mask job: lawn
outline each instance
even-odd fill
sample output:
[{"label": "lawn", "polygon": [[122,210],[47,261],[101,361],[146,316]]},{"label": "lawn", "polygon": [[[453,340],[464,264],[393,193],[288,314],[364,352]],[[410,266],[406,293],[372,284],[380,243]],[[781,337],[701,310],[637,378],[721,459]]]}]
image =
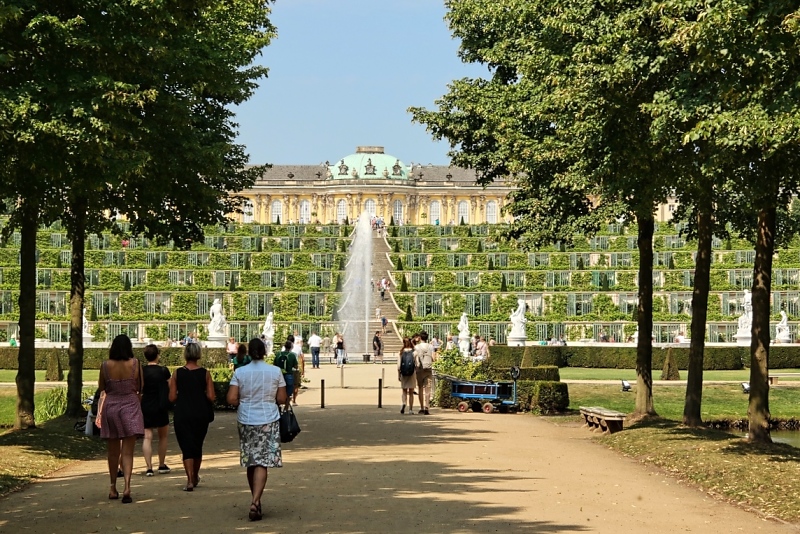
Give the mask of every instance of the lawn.
[{"label": "lawn", "polygon": [[[99,371],[95,369],[83,369],[83,381],[85,386],[97,384],[98,381]],[[12,383],[15,382],[17,370],[0,370],[0,382]],[[46,371],[42,370],[35,370],[35,379],[37,383],[46,382],[45,377]],[[66,382],[67,374],[66,369],[64,372],[64,379]]]},{"label": "lawn", "polygon": [[[620,380],[624,379],[632,382],[636,381],[636,371],[632,369],[581,368],[565,367],[559,369],[561,380]],[[740,382],[749,380],[750,373],[749,369],[740,370],[704,371],[703,375],[704,381],[731,381]],[[784,373],[792,373],[798,375],[794,377],[780,377],[780,381],[791,381],[800,380],[800,369],[772,369],[769,374]],[[680,370],[680,376],[682,380],[687,380],[687,370]],[[653,370],[653,379],[659,379],[661,370]]]},{"label": "lawn", "polygon": [[[703,390],[702,407],[702,416],[705,421],[740,419],[747,418],[747,409],[748,397],[736,383],[728,385],[706,385]],[[633,411],[635,403],[635,391],[624,393],[618,385],[590,384],[569,384],[570,408],[577,410],[579,406],[600,406],[628,413]],[[659,415],[667,419],[681,421],[685,398],[685,387],[655,385],[653,391],[655,409]],[[783,419],[800,417],[800,387],[777,387],[770,388],[770,410],[773,417]]]},{"label": "lawn", "polygon": [[[8,388],[4,387],[0,389],[0,428],[7,428],[13,426],[15,417],[17,395],[16,388]],[[34,397],[34,404],[39,403],[43,398],[47,391],[43,390],[36,393]]]}]

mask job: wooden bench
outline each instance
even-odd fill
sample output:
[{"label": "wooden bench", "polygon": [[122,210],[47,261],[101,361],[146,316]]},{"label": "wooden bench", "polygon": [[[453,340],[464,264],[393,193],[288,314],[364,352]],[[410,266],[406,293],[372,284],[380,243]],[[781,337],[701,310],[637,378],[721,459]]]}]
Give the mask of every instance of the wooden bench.
[{"label": "wooden bench", "polygon": [[777,374],[769,374],[768,379],[770,385],[774,385],[778,384],[779,377],[796,377],[800,378],[800,373],[781,373]]},{"label": "wooden bench", "polygon": [[592,431],[599,431],[609,434],[623,430],[623,422],[627,414],[599,407],[586,407],[580,406],[580,412],[584,419],[584,426],[589,428]]}]

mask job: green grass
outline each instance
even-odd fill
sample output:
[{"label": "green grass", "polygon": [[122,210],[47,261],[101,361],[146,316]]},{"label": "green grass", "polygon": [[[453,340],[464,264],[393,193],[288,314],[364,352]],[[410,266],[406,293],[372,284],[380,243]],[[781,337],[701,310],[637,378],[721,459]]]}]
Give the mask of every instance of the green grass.
[{"label": "green grass", "polygon": [[[83,381],[85,386],[93,385],[97,384],[99,375],[99,370],[93,369],[88,370],[84,368],[83,373]],[[17,370],[0,370],[0,382],[11,383],[15,382]],[[45,377],[46,371],[42,370],[36,370],[35,372],[36,382],[46,382]],[[66,369],[64,372],[65,377],[64,378],[66,381],[67,371]]]},{"label": "green grass", "polygon": [[[705,421],[740,419],[747,418],[747,410],[748,396],[742,393],[741,387],[737,384],[728,385],[708,385],[704,387],[701,412]],[[633,411],[635,403],[635,385],[632,392],[623,393],[618,385],[588,384],[569,384],[570,408],[577,410],[579,406],[600,406],[614,410],[629,413]],[[681,422],[685,398],[685,388],[673,386],[654,386],[653,394],[655,410],[661,417]],[[800,388],[792,387],[772,387],[770,391],[770,411],[773,417],[783,419],[800,417]]]},{"label": "green grass", "polygon": [[[13,426],[16,412],[16,403],[17,395],[16,388],[5,388],[0,389],[0,428],[7,428]],[[38,403],[43,400],[46,391],[42,390],[34,394],[34,404]]]},{"label": "green grass", "polygon": [[[559,370],[561,379],[566,380],[628,380],[632,382],[636,380],[636,371],[632,369],[581,368],[565,367]],[[733,381],[740,382],[749,380],[750,373],[749,369],[742,370],[704,371],[703,375],[704,381]],[[800,380],[800,369],[772,369],[769,374],[782,373],[795,373],[797,377],[780,377],[780,381],[787,381]],[[687,370],[680,370],[681,380],[687,380]],[[661,370],[653,370],[653,378],[659,379]]]}]

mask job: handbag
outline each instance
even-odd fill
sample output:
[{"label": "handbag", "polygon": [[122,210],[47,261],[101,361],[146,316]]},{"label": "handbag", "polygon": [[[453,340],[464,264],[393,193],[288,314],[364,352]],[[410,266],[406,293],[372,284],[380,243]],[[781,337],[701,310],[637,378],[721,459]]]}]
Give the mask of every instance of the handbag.
[{"label": "handbag", "polygon": [[291,406],[287,405],[281,411],[279,421],[280,439],[282,443],[291,442],[301,431],[299,424]]}]

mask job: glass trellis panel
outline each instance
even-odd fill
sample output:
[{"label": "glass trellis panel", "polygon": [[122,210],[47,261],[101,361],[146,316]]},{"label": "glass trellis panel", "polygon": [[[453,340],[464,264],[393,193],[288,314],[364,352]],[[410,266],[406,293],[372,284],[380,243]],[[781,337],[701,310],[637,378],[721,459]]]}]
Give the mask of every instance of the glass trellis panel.
[{"label": "glass trellis panel", "polygon": [[672,256],[672,252],[653,252],[653,267],[662,266],[668,267]]},{"label": "glass trellis panel", "polygon": [[737,317],[741,315],[744,311],[743,301],[744,299],[744,292],[727,292],[721,294],[722,304],[722,314],[725,315]]},{"label": "glass trellis panel", "polygon": [[479,283],[479,272],[471,271],[456,272],[456,284],[468,288],[477,286]]},{"label": "glass trellis panel", "polygon": [[653,271],[652,276],[653,284],[653,288],[662,288],[664,284],[664,271]]},{"label": "glass trellis panel", "polygon": [[735,251],[735,262],[738,264],[753,264],[755,259],[755,251]]},{"label": "glass trellis panel", "polygon": [[209,253],[189,252],[187,258],[187,263],[192,266],[208,266],[210,256]]},{"label": "glass trellis panel", "polygon": [[117,336],[123,334],[136,340],[139,337],[138,324],[134,323],[109,323],[108,330],[109,339],[112,339]]},{"label": "glass trellis panel", "polygon": [[170,293],[154,292],[145,292],[145,312],[147,313],[163,315],[168,314],[170,310]]},{"label": "glass trellis panel", "polygon": [[119,293],[113,292],[114,293],[104,292],[94,292],[92,295],[92,304],[94,308],[99,316],[105,315],[118,314],[119,312]]},{"label": "glass trellis panel", "polygon": [[299,295],[299,306],[298,313],[302,315],[308,315],[320,317],[325,315],[325,295],[321,293],[305,293]]},{"label": "glass trellis panel", "polygon": [[546,287],[552,288],[557,287],[567,287],[571,285],[571,271],[548,271],[546,274]]},{"label": "glass trellis panel", "polygon": [[495,268],[508,268],[508,253],[494,253],[492,254],[487,254],[488,259],[491,259]]},{"label": "glass trellis panel", "polygon": [[275,272],[265,271],[261,273],[261,286],[264,287],[282,288],[285,284],[285,272]]},{"label": "glass trellis panel", "polygon": [[172,285],[177,285],[181,286],[186,285],[193,285],[193,271],[189,270],[172,270],[168,272],[169,282]]},{"label": "glass trellis panel", "polygon": [[505,277],[507,286],[517,288],[524,287],[525,283],[525,273],[521,271],[509,271],[502,273]]},{"label": "glass trellis panel", "polygon": [[125,253],[120,251],[121,252],[115,252],[107,251],[104,255],[104,266],[120,266],[125,265]]},{"label": "glass trellis panel", "polygon": [[715,236],[712,239],[711,244],[711,248],[715,250],[721,249],[723,245],[723,243],[721,239]]},{"label": "glass trellis panel", "polygon": [[271,214],[270,222],[274,224],[279,221],[284,222],[282,215],[282,202],[278,200],[274,200],[271,205],[271,211],[270,216]]},{"label": "glass trellis panel", "polygon": [[248,315],[258,317],[266,316],[272,309],[272,305],[273,293],[248,293]]},{"label": "glass trellis panel", "polygon": [[547,266],[550,264],[550,255],[547,253],[528,253],[528,264],[530,267]]},{"label": "glass trellis panel", "polygon": [[431,224],[436,224],[439,222],[441,205],[439,201],[431,201],[429,208],[430,212],[429,216],[429,220]]},{"label": "glass trellis panel", "polygon": [[753,270],[737,269],[733,269],[728,271],[730,285],[739,288],[750,288],[753,284]]},{"label": "glass trellis panel", "polygon": [[[318,238],[317,241],[319,249],[328,250],[336,250],[336,244],[337,240],[333,238]],[[314,261],[313,257],[317,255],[312,254],[312,261]],[[320,266],[316,264],[316,262],[315,265]]]},{"label": "glass trellis panel", "polygon": [[618,305],[621,312],[628,314],[632,314],[636,309],[638,305],[638,298],[637,294],[633,293],[619,293],[617,299]]},{"label": "glass trellis panel", "polygon": [[632,267],[632,257],[631,253],[611,253],[610,258],[610,267]]},{"label": "glass trellis panel", "polygon": [[611,223],[607,225],[607,232],[611,234],[620,234],[622,230],[622,225],[619,223]]},{"label": "glass trellis panel", "polygon": [[589,243],[591,250],[607,250],[609,247],[609,240],[607,236],[597,236],[589,239]]},{"label": "glass trellis panel", "polygon": [[242,323],[229,323],[229,336],[234,338],[235,341],[241,343],[246,343],[249,341],[247,337],[246,328],[242,328]]},{"label": "glass trellis panel", "polygon": [[468,258],[467,254],[448,254],[447,256],[448,262],[448,266],[454,268],[464,267],[468,265]]},{"label": "glass trellis panel", "polygon": [[608,323],[596,323],[591,325],[593,333],[593,339],[599,342],[601,333],[605,333],[608,338],[616,342],[624,341],[624,328],[622,324]]},{"label": "glass trellis panel", "polygon": [[146,270],[120,270],[121,280],[123,284],[129,283],[131,287],[133,287],[146,284]]},{"label": "glass trellis panel", "polygon": [[[305,226],[299,226],[295,225],[293,226],[289,226],[288,229],[290,238],[291,237],[297,237],[301,236],[305,234]],[[299,249],[299,244],[298,247]]]},{"label": "glass trellis panel", "polygon": [[486,205],[486,222],[489,224],[497,224],[497,203],[494,201],[489,201]]},{"label": "glass trellis panel", "polygon": [[307,284],[310,286],[315,286],[324,289],[330,288],[331,284],[331,272],[327,271],[321,272],[311,272],[307,273]]},{"label": "glass trellis panel", "polygon": [[280,238],[280,246],[285,250],[296,250],[300,248],[301,238],[293,238]]},{"label": "glass trellis panel", "polygon": [[231,267],[238,268],[244,268],[247,264],[248,260],[250,257],[250,253],[232,253],[230,256],[230,261]]},{"label": "glass trellis panel", "polygon": [[776,314],[783,310],[788,314],[793,316],[800,315],[800,292],[773,292],[772,296],[773,298],[772,313]]},{"label": "glass trellis panel", "polygon": [[208,293],[196,293],[196,314],[204,316],[208,314],[210,306],[209,303],[209,297]]},{"label": "glass trellis panel", "polygon": [[694,271],[689,270],[685,270],[684,272],[683,270],[683,286],[686,287],[693,287],[694,285]]},{"label": "glass trellis panel", "polygon": [[336,213],[337,221],[340,225],[347,217],[347,205],[346,201],[342,199],[337,202],[337,206]]},{"label": "glass trellis panel", "polygon": [[738,325],[734,324],[713,324],[709,323],[707,327],[708,335],[707,340],[711,342],[729,343],[737,341],[733,336],[738,332]]},{"label": "glass trellis panel", "polygon": [[45,313],[56,315],[65,315],[67,311],[66,300],[67,293],[62,292],[42,292],[37,295],[38,304],[38,311]]},{"label": "glass trellis panel", "polygon": [[487,340],[494,339],[497,343],[504,344],[506,341],[506,332],[507,324],[503,323],[479,323],[477,327],[478,334]]},{"label": "glass trellis panel", "polygon": [[439,241],[439,248],[442,250],[453,250],[458,247],[459,243],[459,239],[450,237],[451,238],[441,238]]},{"label": "glass trellis panel", "polygon": [[638,248],[638,244],[637,239],[636,237],[628,237],[627,240],[627,248],[630,250],[634,250]]},{"label": "glass trellis panel", "polygon": [[570,269],[577,269],[588,268],[591,263],[591,257],[589,253],[570,253],[569,260],[570,258]]},{"label": "glass trellis panel", "polygon": [[592,271],[592,285],[597,288],[602,289],[607,289],[614,286],[615,282],[616,272],[612,271]]},{"label": "glass trellis panel", "polygon": [[773,285],[783,285],[796,286],[800,285],[800,270],[796,269],[773,269]]},{"label": "glass trellis panel", "polygon": [[567,297],[567,316],[579,316],[591,313],[592,309],[592,299],[593,295],[590,293],[569,293]]},{"label": "glass trellis panel", "polygon": [[100,240],[98,236],[95,234],[90,234],[88,237],[88,248],[94,250],[100,249],[99,248],[100,244]]},{"label": "glass trellis panel", "polygon": [[49,269],[37,269],[37,285],[39,286],[50,287],[52,283],[52,271]]},{"label": "glass trellis panel", "polygon": [[427,267],[427,254],[406,254],[406,259],[405,263],[406,267],[412,268]]},{"label": "glass trellis panel", "polygon": [[[429,341],[434,336],[444,343],[449,333],[451,333],[452,325],[449,323],[422,323],[421,330],[427,332],[429,336]],[[457,336],[457,332],[452,332],[454,336],[454,341]]]},{"label": "glass trellis panel", "polygon": [[0,291],[0,313],[5,314],[9,314],[14,312],[14,300],[12,297],[12,291]]},{"label": "glass trellis panel", "polygon": [[376,204],[375,200],[371,199],[367,199],[365,202],[365,211],[371,216],[376,216]]},{"label": "glass trellis panel", "polygon": [[439,236],[445,236],[454,235],[454,230],[452,226],[438,226],[434,229],[436,230],[436,235]]},{"label": "glass trellis panel", "polygon": [[487,315],[491,313],[491,294],[485,293],[487,294],[466,294],[465,297],[466,304],[465,305],[465,312],[470,316]]},{"label": "glass trellis panel", "polygon": [[277,268],[284,268],[290,265],[291,254],[281,253],[271,253],[271,266]]},{"label": "glass trellis panel", "polygon": [[416,298],[417,310],[417,316],[422,317],[429,315],[442,315],[442,294],[424,293],[419,293]]},{"label": "glass trellis panel", "polygon": [[60,323],[48,323],[48,340],[52,342],[65,342],[69,341],[69,325]]},{"label": "glass trellis panel", "polygon": [[434,272],[413,272],[409,273],[410,277],[410,286],[413,288],[423,288],[434,284]]},{"label": "glass trellis panel", "polygon": [[393,204],[393,208],[392,213],[394,218],[395,224],[401,225],[404,224],[404,218],[403,214],[404,212],[403,207],[403,203],[399,200],[395,200]]},{"label": "glass trellis panel", "polygon": [[61,248],[62,244],[62,234],[52,234],[50,235],[50,239],[51,247],[54,248]]},{"label": "glass trellis panel", "polygon": [[683,248],[686,243],[686,239],[682,237],[678,236],[664,236],[665,247],[670,249]]},{"label": "glass trellis panel", "polygon": [[456,224],[470,224],[470,218],[469,205],[467,201],[462,200],[458,202],[457,207],[457,217]]},{"label": "glass trellis panel", "polygon": [[[312,254],[312,263],[317,267],[323,269],[332,269],[334,264],[335,258],[335,254]],[[332,248],[336,246],[334,244]]]},{"label": "glass trellis panel", "polygon": [[686,292],[669,293],[669,310],[670,314],[684,314],[691,315],[691,309],[692,293]]},{"label": "glass trellis panel", "polygon": [[146,252],[146,264],[152,268],[155,268],[167,262],[168,257],[166,252]]}]

